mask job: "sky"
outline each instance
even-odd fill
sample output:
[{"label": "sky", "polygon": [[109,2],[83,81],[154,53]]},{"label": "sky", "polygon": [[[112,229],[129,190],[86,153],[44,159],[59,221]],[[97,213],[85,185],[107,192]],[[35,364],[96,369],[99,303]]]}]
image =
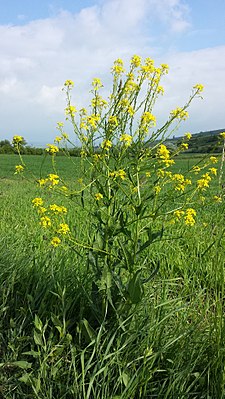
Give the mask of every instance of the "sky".
[{"label": "sky", "polygon": [[[115,59],[122,58],[128,67],[130,57],[136,54],[154,59],[157,66],[164,62],[171,68],[163,81],[165,92],[164,96],[158,100],[154,110],[159,128],[166,120],[171,110],[186,103],[190,95],[193,85],[200,82],[205,88],[202,99],[196,98],[189,109],[189,119],[176,131],[179,136],[188,131],[193,133],[225,128],[225,102],[224,98],[225,78],[225,0],[219,0],[46,0],[0,0],[0,139],[10,139],[15,135],[22,135],[29,144],[40,145],[51,142],[57,134],[56,125],[58,121],[64,121],[65,95],[61,90],[66,79],[71,79],[76,83],[73,92],[73,103],[78,107],[88,106],[90,86],[93,77],[100,77],[104,85],[104,94],[108,96],[111,86],[111,78],[110,69]],[[70,126],[66,127],[70,133]]]}]

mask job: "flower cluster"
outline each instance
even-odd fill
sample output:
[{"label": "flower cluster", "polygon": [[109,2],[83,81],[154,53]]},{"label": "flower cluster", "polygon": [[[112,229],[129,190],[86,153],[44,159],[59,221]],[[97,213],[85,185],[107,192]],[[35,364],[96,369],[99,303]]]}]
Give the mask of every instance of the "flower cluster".
[{"label": "flower cluster", "polygon": [[184,192],[186,186],[191,184],[191,180],[189,179],[185,179],[185,177],[181,174],[173,174],[172,176],[172,180],[175,184],[175,190],[178,191]]},{"label": "flower cluster", "polygon": [[122,134],[120,137],[120,141],[127,147],[129,147],[131,144],[133,139],[131,135],[127,134]]},{"label": "flower cluster", "polygon": [[20,165],[16,165],[15,168],[15,174],[18,174],[24,171],[24,166]]},{"label": "flower cluster", "polygon": [[170,159],[170,153],[167,147],[163,144],[161,144],[158,148],[156,154],[159,159],[161,163],[163,163],[165,167],[168,167],[174,164],[174,160]]},{"label": "flower cluster", "polygon": [[182,108],[179,107],[175,109],[170,112],[170,114],[173,120],[175,118],[182,120],[186,120],[188,117],[189,116],[187,111],[186,111]]},{"label": "flower cluster", "polygon": [[50,155],[55,155],[58,151],[59,153],[59,149],[56,145],[52,144],[47,144],[47,148],[45,149],[47,153],[48,152]]},{"label": "flower cluster", "polygon": [[117,178],[119,177],[120,178],[123,180],[126,178],[126,171],[125,173],[124,169],[120,169],[115,171],[110,172],[110,177]]},{"label": "flower cluster", "polygon": [[21,144],[24,140],[24,138],[22,136],[17,135],[13,136],[12,144],[13,143],[15,145]]},{"label": "flower cluster", "polygon": [[63,217],[67,212],[67,208],[61,205],[54,204],[50,204],[48,207],[44,207],[44,202],[41,197],[37,197],[32,200],[33,205],[37,210],[40,217],[39,223],[41,227],[48,230],[50,236],[58,234],[52,238],[50,242],[53,246],[58,246],[62,240],[62,236],[68,235],[70,233],[70,229],[68,225],[64,220]]}]

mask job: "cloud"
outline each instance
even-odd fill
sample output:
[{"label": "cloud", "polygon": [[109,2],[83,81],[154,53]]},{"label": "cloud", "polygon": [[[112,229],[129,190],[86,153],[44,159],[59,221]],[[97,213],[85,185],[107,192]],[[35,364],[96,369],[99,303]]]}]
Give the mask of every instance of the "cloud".
[{"label": "cloud", "polygon": [[[201,124],[202,130],[208,127],[209,119],[206,115],[211,115],[211,127],[221,127],[222,121],[221,88],[225,81],[224,73],[219,62],[224,55],[224,47],[199,51],[194,53],[173,52],[159,42],[163,32],[155,30],[157,24],[164,26],[162,30],[168,37],[168,44],[170,35],[181,35],[186,29],[190,29],[189,14],[190,10],[179,0],[105,0],[92,7],[85,8],[74,14],[64,10],[54,17],[32,21],[23,25],[0,25],[0,84],[1,136],[10,138],[14,134],[22,134],[26,131],[26,139],[30,141],[49,142],[54,136],[54,130],[56,122],[63,119],[64,95],[60,89],[67,78],[75,81],[73,99],[77,106],[85,105],[89,97],[90,83],[93,77],[99,76],[105,83],[105,93],[110,84],[110,68],[114,60],[119,57],[127,61],[134,54],[156,58],[156,62],[168,62],[171,66],[171,71],[165,82],[167,91],[165,99],[160,102],[156,110],[160,120],[165,119],[168,111],[183,102],[193,84],[199,81],[207,84],[205,105],[207,109],[201,122],[200,112],[197,104],[192,107],[196,120],[196,130]],[[220,76],[220,85],[216,87],[216,78]]]}]

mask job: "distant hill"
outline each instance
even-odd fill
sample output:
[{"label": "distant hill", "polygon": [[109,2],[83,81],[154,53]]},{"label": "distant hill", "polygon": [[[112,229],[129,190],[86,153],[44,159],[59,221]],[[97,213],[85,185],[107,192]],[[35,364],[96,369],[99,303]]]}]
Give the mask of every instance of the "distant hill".
[{"label": "distant hill", "polygon": [[[219,134],[225,131],[225,127],[224,129],[220,129],[216,130],[201,132],[192,134],[192,137],[189,142],[189,149],[185,152],[190,153],[212,153],[210,152],[218,153],[222,151],[222,144],[220,139],[219,141]],[[184,137],[182,136],[180,137],[175,137],[171,138],[166,141],[167,145],[171,147],[176,147],[182,142]]]}]

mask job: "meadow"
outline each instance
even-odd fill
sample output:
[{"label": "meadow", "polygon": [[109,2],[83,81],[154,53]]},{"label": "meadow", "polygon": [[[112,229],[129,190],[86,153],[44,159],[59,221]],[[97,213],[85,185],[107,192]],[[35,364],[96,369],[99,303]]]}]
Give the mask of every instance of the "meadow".
[{"label": "meadow", "polygon": [[[195,206],[198,216],[195,226],[176,225],[175,231],[172,225],[159,240],[153,241],[146,254],[143,268],[152,271],[151,279],[147,278],[143,288],[141,301],[135,301],[127,307],[127,302],[115,316],[109,305],[101,320],[99,308],[103,306],[87,258],[88,254],[85,247],[80,253],[66,246],[50,247],[32,205],[33,198],[41,196],[41,188],[35,184],[34,174],[38,180],[48,173],[53,173],[50,157],[44,160],[41,156],[23,156],[30,172],[26,180],[14,174],[18,159],[17,155],[0,155],[0,185],[1,204],[0,211],[0,370],[0,398],[87,399],[109,399],[168,398],[181,399],[196,398],[221,399],[225,397],[225,381],[224,270],[224,203],[214,203],[210,200],[204,204],[196,201]],[[80,158],[73,158],[73,167],[66,157],[57,157],[57,172],[67,181],[76,184],[80,176]],[[62,198],[70,211],[67,219],[79,235],[88,234],[81,219],[86,216],[74,205],[73,198]],[[185,173],[201,159],[180,156],[172,168],[174,173]],[[207,193],[218,191],[218,177]],[[61,201],[61,194],[56,194],[57,201]],[[90,216],[87,209],[86,224]]]},{"label": "meadow", "polygon": [[47,143],[44,156],[25,156],[23,150],[26,142],[22,136],[15,135],[12,140],[13,151],[19,155],[0,155],[1,206],[0,211],[0,399],[154,399],[185,399],[194,398],[221,399],[225,397],[224,342],[224,207],[223,176],[225,131],[218,136],[218,144],[222,150],[222,157],[211,154],[192,157],[181,155],[188,149],[192,135],[188,132],[171,148],[166,141],[188,117],[187,109],[193,100],[202,96],[203,84],[194,85],[187,103],[171,111],[163,125],[158,127],[153,110],[156,100],[165,92],[160,80],[169,72],[167,63],[155,68],[153,59],[133,55],[126,73],[122,59],[116,59],[112,68],[112,88],[107,100],[100,95],[103,85],[100,79],[94,78],[91,85],[92,98],[89,107],[78,110],[72,102],[73,81],[67,79],[63,88],[66,98],[65,118],[72,126],[76,141],[80,143],[80,158],[71,157],[67,149],[74,142],[65,131],[65,123],[57,122],[58,134],[51,145]]}]

